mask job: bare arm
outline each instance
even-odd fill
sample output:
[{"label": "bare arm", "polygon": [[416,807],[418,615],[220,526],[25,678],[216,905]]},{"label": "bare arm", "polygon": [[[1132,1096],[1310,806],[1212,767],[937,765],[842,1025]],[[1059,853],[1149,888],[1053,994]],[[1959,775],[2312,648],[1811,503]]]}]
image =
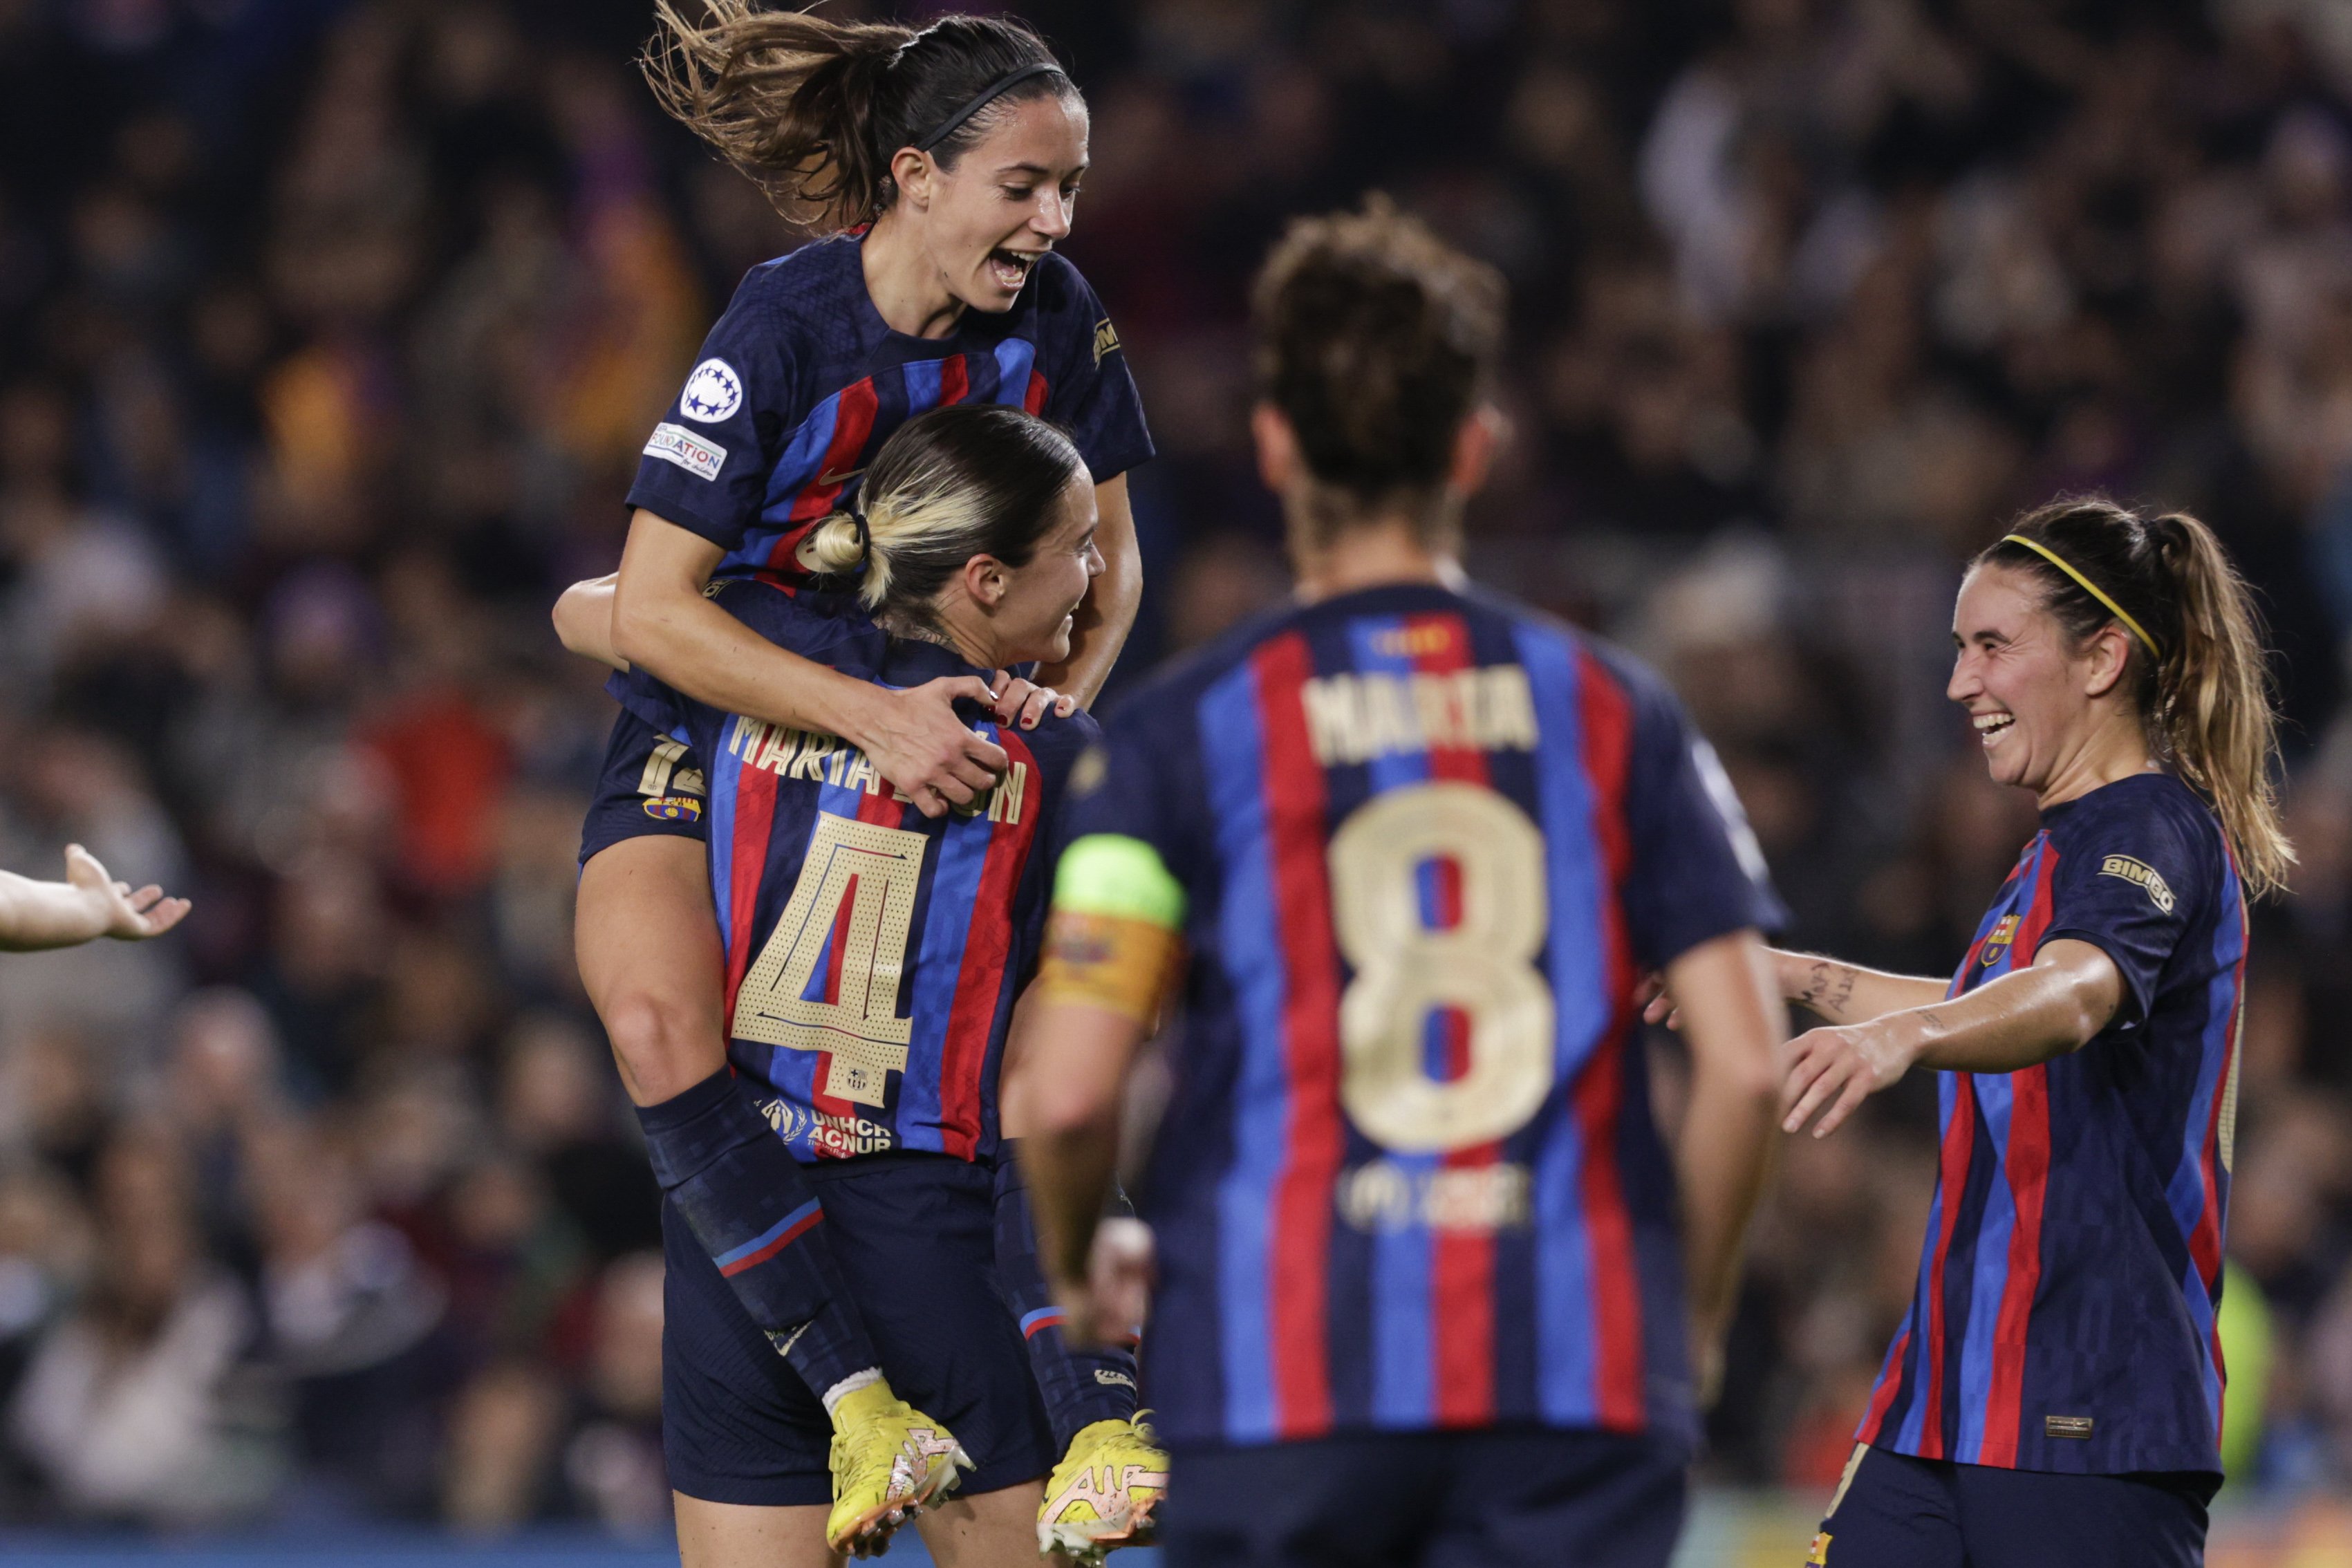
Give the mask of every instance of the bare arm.
[{"label": "bare arm", "polygon": [[1033,995],[1024,1034],[1003,1088],[1004,1120],[1025,1128],[1017,1151],[1028,1185],[1042,1269],[1069,1317],[1066,1330],[1083,1342],[1093,1336],[1096,1302],[1086,1286],[1096,1232],[1115,1175],[1122,1090],[1146,1032],[1144,1024],[1120,1012],[1073,1001]]},{"label": "bare arm", "polygon": [[1105,683],[1131,629],[1140,602],[1142,575],[1127,478],[1123,473],[1097,486],[1098,519],[1096,539],[1106,565],[1076,615],[1071,652],[1060,664],[1038,670],[1036,683],[1076,697],[1081,704],[1090,705]]},{"label": "bare arm", "polygon": [[1692,1060],[1691,1099],[1676,1152],[1690,1315],[1703,1394],[1711,1397],[1719,1367],[1721,1342],[1735,1306],[1743,1238],[1768,1176],[1776,1142],[1773,1133],[1786,1033],[1784,1006],[1776,993],[1767,951],[1753,931],[1742,931],[1706,942],[1677,958],[1666,970],[1666,987],[1678,1006]]},{"label": "bare arm", "polygon": [[163,933],[180,922],[191,907],[187,899],[164,897],[160,887],[151,885],[136,889],[111,879],[104,867],[78,844],[66,847],[67,879],[64,882],[39,881],[0,870],[0,951],[26,952],[78,945],[105,935],[122,940],[142,940]]},{"label": "bare arm", "polygon": [[1793,1043],[1783,1128],[1793,1132],[1823,1109],[1813,1136],[1822,1137],[1844,1121],[1866,1096],[1895,1081],[1915,1064],[1940,1070],[2005,1073],[2037,1065],[2081,1048],[2107,1026],[2123,1001],[2123,978],[2105,952],[2090,942],[2063,939],[2042,945],[2031,966],[1986,984],[1960,997],[1894,1012],[1867,1022],[1811,1030]]},{"label": "bare arm", "polygon": [[562,592],[553,609],[552,619],[559,639],[567,651],[625,672],[630,665],[615,650],[613,633],[613,609],[619,575],[612,573],[601,577],[575,583]]},{"label": "bare arm", "polygon": [[703,595],[723,552],[698,535],[640,508],[633,520],[612,604],[612,651],[682,692],[722,710],[845,738],[868,754],[882,775],[932,816],[978,797],[1006,767],[1005,754],[953,713],[956,699],[992,702],[994,695],[973,677],[943,679],[897,692],[835,671],[772,644]]},{"label": "bare arm", "polygon": [[1832,1024],[1855,1024],[1895,1011],[1924,1005],[1942,998],[1948,989],[1946,982],[1930,978],[1899,975],[1871,970],[1821,955],[1768,950],[1780,996],[1809,1010]]}]

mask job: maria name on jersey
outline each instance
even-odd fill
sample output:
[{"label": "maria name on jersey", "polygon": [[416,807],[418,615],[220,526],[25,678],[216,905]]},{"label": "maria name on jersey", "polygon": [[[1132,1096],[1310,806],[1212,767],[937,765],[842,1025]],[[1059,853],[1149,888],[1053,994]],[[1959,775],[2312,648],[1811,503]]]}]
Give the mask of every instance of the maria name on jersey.
[{"label": "maria name on jersey", "polygon": [[[835,736],[779,726],[737,715],[731,718],[727,733],[727,752],[750,765],[770,771],[787,780],[807,780],[876,795],[888,791],[895,800],[905,802],[912,798],[889,785],[861,750]],[[975,816],[984,812],[988,821],[1018,825],[1022,819],[1029,768],[1016,760],[997,784],[969,807],[958,807],[959,814]]]},{"label": "maria name on jersey", "polygon": [[1437,673],[1386,674],[1339,674],[1307,680],[1302,689],[1311,748],[1323,766],[1360,764],[1386,754],[1448,749],[1533,751],[1538,742],[1537,720],[1525,668],[1510,664]]}]

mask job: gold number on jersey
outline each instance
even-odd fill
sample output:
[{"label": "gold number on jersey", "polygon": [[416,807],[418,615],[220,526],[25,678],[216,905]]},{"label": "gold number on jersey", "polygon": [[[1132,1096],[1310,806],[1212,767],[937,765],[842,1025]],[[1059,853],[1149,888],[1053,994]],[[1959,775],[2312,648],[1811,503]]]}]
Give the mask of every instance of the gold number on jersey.
[{"label": "gold number on jersey", "polygon": [[[823,1092],[858,1103],[882,1107],[887,1072],[907,1068],[912,1020],[896,1015],[927,838],[920,833],[819,813],[799,879],[775,929],[744,977],[737,996],[732,1033],[740,1038],[828,1055]],[[847,923],[833,1003],[803,998],[832,939],[845,897]]]},{"label": "gold number on jersey", "polygon": [[[1338,942],[1356,974],[1340,1000],[1341,1104],[1360,1131],[1389,1150],[1441,1152],[1492,1142],[1517,1131],[1536,1114],[1555,1079],[1553,995],[1535,963],[1543,950],[1549,918],[1544,841],[1533,822],[1508,798],[1475,785],[1445,780],[1382,793],[1351,814],[1329,841],[1328,857]],[[1441,1006],[1461,1009],[1470,1019],[1467,1069],[1458,1079],[1438,1082],[1424,1068],[1425,1020]],[[1433,930],[1422,919],[1417,868],[1439,858],[1454,860],[1460,871],[1461,919],[1449,929]]]}]

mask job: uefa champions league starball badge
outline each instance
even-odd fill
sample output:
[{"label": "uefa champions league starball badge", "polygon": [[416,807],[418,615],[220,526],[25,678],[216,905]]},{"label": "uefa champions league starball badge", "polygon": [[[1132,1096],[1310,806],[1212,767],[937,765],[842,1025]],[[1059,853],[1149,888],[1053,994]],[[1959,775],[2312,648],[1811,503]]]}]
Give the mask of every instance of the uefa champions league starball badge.
[{"label": "uefa champions league starball badge", "polygon": [[688,377],[679,399],[680,412],[687,417],[704,423],[719,423],[731,416],[742,404],[742,384],[738,373],[725,361],[712,357],[697,365]]}]

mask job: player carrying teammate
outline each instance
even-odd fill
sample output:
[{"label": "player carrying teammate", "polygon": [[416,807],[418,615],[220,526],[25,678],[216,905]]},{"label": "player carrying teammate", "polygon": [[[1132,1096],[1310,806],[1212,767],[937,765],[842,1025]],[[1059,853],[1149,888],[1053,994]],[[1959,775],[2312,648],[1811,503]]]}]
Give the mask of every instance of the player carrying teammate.
[{"label": "player carrying teammate", "polygon": [[[625,682],[625,700],[651,721],[682,713],[678,733],[709,762],[711,873],[723,945],[731,1059],[769,1141],[803,1157],[817,1196],[769,1234],[715,1249],[709,1225],[677,1194],[667,1226],[664,1437],[688,1562],[819,1563],[826,1558],[827,1411],[772,1349],[763,1325],[730,1288],[744,1264],[819,1220],[892,1383],[954,1432],[918,1417],[893,1510],[926,1508],[954,1480],[953,1464],[977,1464],[960,1496],[919,1522],[936,1555],[976,1568],[1035,1561],[1040,1499],[1056,1446],[1034,1387],[1024,1331],[999,1283],[996,1083],[1007,1020],[1042,940],[1048,873],[1040,843],[1054,832],[1068,771],[1095,728],[1084,715],[994,733],[1009,757],[1003,781],[965,810],[929,818],[883,778],[865,752],[835,737],[670,698],[640,673]],[[731,578],[712,601],[751,630],[853,678],[908,686],[1066,656],[1074,618],[1099,567],[1093,480],[1066,436],[1020,410],[967,405],[936,409],[904,425],[881,449],[858,503],[815,531],[803,553],[814,567],[860,574],[858,597]],[[1152,1497],[1165,1485],[1164,1463],[1152,1465]]]},{"label": "player carrying teammate", "polygon": [[[1713,1358],[1731,1300],[1741,1235],[1767,1171],[1783,1020],[1756,929],[1775,918],[1671,695],[1633,660],[1541,616],[1461,587],[1457,521],[1496,439],[1483,392],[1503,331],[1501,279],[1381,205],[1298,225],[1277,248],[1256,286],[1259,465],[1284,503],[1299,600],[1163,672],[1120,706],[1078,780],[1039,1002],[1008,1088],[1032,1119],[1023,1151],[1048,1265],[1076,1319],[1098,1310],[1085,1265],[1115,1150],[1120,1083],[1162,1000],[1181,977],[1185,1019],[1144,1203],[1159,1248],[1148,1379],[1175,1461],[1164,1537],[1171,1563],[1664,1564],[1678,1530],[1701,1364]],[[1663,966],[1683,1004],[1694,1063],[1688,1118],[1671,1157],[1653,1122],[1637,1026],[1637,975]]]},{"label": "player carrying teammate", "polygon": [[[758,635],[703,595],[709,582],[750,575],[788,586],[805,574],[795,552],[812,529],[846,499],[890,432],[924,408],[965,402],[1013,404],[1063,423],[1096,476],[1104,573],[1081,612],[1073,647],[1045,677],[1083,699],[1098,688],[1131,621],[1138,585],[1123,471],[1151,453],[1130,376],[1100,303],[1052,247],[1068,229],[1087,153],[1084,100],[1043,44],[1015,21],[950,16],[922,29],[842,24],[721,0],[697,24],[667,6],[647,71],[665,104],[793,215],[836,234],[750,273],[650,443],[628,500],[636,509],[619,577],[568,593],[557,618],[571,647],[610,645],[683,694],[766,723],[844,736],[929,814],[970,803],[1004,771],[1005,750],[975,734],[951,706],[983,689],[966,678],[896,689],[830,671]],[[830,1400],[847,1443],[877,1461],[854,1468],[884,1489],[841,1498],[836,1541],[894,1517],[890,1456],[904,1452],[918,1417],[870,1384],[856,1400],[839,1395],[877,1363],[856,1306],[840,1292],[823,1227],[794,1227],[813,1196],[796,1164],[725,1072],[718,942],[703,854],[706,762],[657,721],[627,712],[618,721],[584,838],[575,931],[583,979],[609,1033],[666,1189],[698,1188],[686,1212],[716,1256],[736,1238],[782,1237],[753,1254],[729,1281],[803,1379]],[[1131,1357],[1114,1352],[1072,1367],[1057,1330],[1030,1340],[1074,1463],[1137,1447]]]},{"label": "player carrying teammate", "polygon": [[2216,1324],[2234,1127],[2238,1028],[2247,941],[2244,893],[2278,888],[2291,858],[2269,784],[2274,727],[2251,599],[2210,530],[2185,515],[2143,517],[2101,500],[2069,500],[2038,510],[1979,554],[1961,585],[1952,628],[1958,651],[1948,694],[1969,710],[1994,779],[2035,793],[2042,819],[1950,982],[1882,974],[1806,954],[1775,954],[1782,992],[1830,1021],[1795,1042],[1787,1126],[1828,1133],[1864,1098],[1917,1065],[1938,1069],[1940,1166],[1913,1304],[1889,1353],[1810,1562],[1839,1568],[2154,1568],[2202,1562],[2207,1504],[2220,1482],[2223,1371]]}]

